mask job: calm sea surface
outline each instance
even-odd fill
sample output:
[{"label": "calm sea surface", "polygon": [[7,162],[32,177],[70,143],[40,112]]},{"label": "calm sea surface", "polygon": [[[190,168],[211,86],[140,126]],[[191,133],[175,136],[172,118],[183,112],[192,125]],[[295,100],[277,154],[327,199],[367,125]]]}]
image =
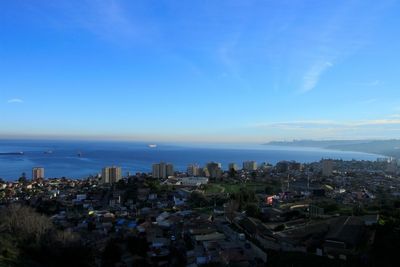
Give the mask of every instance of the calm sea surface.
[{"label": "calm sea surface", "polygon": [[[0,155],[0,177],[7,180],[17,179],[24,171],[30,178],[32,167],[40,166],[45,168],[45,174],[46,178],[55,177],[62,177],[81,178],[99,173],[102,167],[113,165],[121,166],[124,174],[129,171],[133,173],[138,172],[150,172],[152,163],[163,161],[173,163],[176,170],[184,171],[189,163],[197,163],[203,165],[210,161],[221,162],[225,170],[230,162],[235,162],[240,166],[244,160],[254,160],[260,163],[265,162],[274,164],[282,160],[293,160],[301,162],[308,162],[317,161],[323,158],[330,158],[348,160],[354,159],[361,160],[374,160],[380,156],[366,153],[334,151],[316,148],[282,147],[259,145],[208,145],[188,144],[182,145],[160,144],[155,148],[149,148],[146,143],[130,142],[103,142],[81,141],[60,141],[0,140],[0,152],[24,152],[24,155]],[[44,153],[49,151],[53,153]]]}]

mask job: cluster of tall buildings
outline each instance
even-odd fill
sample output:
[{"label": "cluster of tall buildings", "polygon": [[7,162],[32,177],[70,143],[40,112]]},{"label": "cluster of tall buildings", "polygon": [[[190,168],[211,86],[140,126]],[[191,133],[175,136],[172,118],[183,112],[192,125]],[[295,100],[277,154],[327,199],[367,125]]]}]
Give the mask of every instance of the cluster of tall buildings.
[{"label": "cluster of tall buildings", "polygon": [[[215,162],[209,162],[203,167],[201,167],[197,164],[192,164],[188,165],[187,170],[187,175],[191,177],[196,177],[203,176],[211,178],[218,178],[222,176],[223,172],[221,163]],[[101,172],[100,182],[104,184],[110,184],[115,183],[122,179],[122,174],[121,167],[112,166],[103,168]],[[175,173],[173,164],[169,163],[161,162],[152,165],[152,177],[164,179],[174,175]],[[258,167],[256,161],[244,161],[242,169],[246,171],[256,171]],[[32,169],[32,179],[44,178],[44,167],[36,167]],[[236,163],[231,163],[227,166],[229,171],[233,170],[236,171],[240,169]]]},{"label": "cluster of tall buildings", "polygon": [[111,184],[117,182],[121,179],[122,179],[122,175],[121,168],[119,167],[113,166],[111,167],[106,167],[102,169],[101,178],[101,183],[109,183]]},{"label": "cluster of tall buildings", "polygon": [[203,176],[212,178],[216,178],[221,176],[223,172],[221,163],[214,162],[210,162],[206,164],[204,168],[201,167],[197,164],[190,164],[187,169],[187,172],[188,176]]},{"label": "cluster of tall buildings", "polygon": [[[190,164],[187,169],[188,176],[204,176],[214,178],[220,177],[223,173],[222,167],[221,163],[213,162],[208,162],[204,168],[201,167],[197,164]],[[164,179],[174,175],[174,166],[170,163],[160,162],[152,165],[152,178],[160,178]],[[102,169],[100,182],[104,184],[118,182],[122,177],[122,172],[120,167],[113,166],[111,167],[106,167]],[[44,167],[36,167],[32,169],[32,179],[44,178]],[[243,169],[246,170],[253,171],[257,169],[257,163],[254,161],[248,161],[243,163]],[[229,169],[238,170],[238,166],[234,163],[229,164]]]},{"label": "cluster of tall buildings", "polygon": [[161,162],[160,163],[156,163],[152,165],[152,177],[155,178],[164,178],[164,179],[174,175],[174,169],[173,164],[169,163]]},{"label": "cluster of tall buildings", "polygon": [[277,163],[276,166],[275,165],[277,171],[283,173],[289,171],[301,171],[303,167],[303,166],[301,163],[293,161],[281,161]]},{"label": "cluster of tall buildings", "polygon": [[242,169],[246,171],[256,171],[257,169],[257,162],[255,161],[246,161],[244,162],[243,163],[243,167]]},{"label": "cluster of tall buildings", "polygon": [[[106,167],[102,169],[100,182],[103,183],[113,183],[118,182],[121,178],[122,180],[122,175],[121,168],[119,167],[114,166],[110,167]],[[41,179],[45,178],[45,169],[42,167],[35,167],[33,168],[32,169],[32,180]]]},{"label": "cluster of tall buildings", "polygon": [[[210,162],[206,164],[204,168],[199,167],[199,165],[195,164],[190,164],[187,169],[187,172],[188,176],[203,176],[213,178],[218,178],[222,176],[223,172],[221,163],[215,162]],[[256,171],[258,167],[257,162],[253,161],[246,161],[242,163],[244,164],[242,169],[246,171]],[[228,171],[237,171],[239,170],[239,166],[235,163],[230,163],[228,166]]]},{"label": "cluster of tall buildings", "polygon": [[223,173],[222,168],[222,167],[221,163],[214,162],[210,162],[206,164],[206,168],[204,170],[205,174],[204,176],[212,178],[216,178],[221,177],[222,173]]},{"label": "cluster of tall buildings", "polygon": [[202,172],[202,168],[197,164],[190,164],[187,169],[187,172],[188,176],[201,176]]}]

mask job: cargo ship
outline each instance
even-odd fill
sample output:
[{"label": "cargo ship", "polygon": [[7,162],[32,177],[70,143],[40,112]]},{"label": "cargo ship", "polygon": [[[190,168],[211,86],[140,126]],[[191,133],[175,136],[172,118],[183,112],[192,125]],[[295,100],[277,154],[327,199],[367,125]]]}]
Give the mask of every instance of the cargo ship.
[{"label": "cargo ship", "polygon": [[0,155],[24,155],[24,152],[0,152]]}]

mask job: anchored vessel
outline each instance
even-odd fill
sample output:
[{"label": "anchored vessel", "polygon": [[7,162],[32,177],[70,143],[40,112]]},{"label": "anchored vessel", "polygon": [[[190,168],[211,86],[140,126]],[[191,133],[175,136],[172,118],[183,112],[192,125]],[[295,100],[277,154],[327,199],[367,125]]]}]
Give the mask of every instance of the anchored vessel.
[{"label": "anchored vessel", "polygon": [[24,152],[0,152],[0,155],[24,155]]}]

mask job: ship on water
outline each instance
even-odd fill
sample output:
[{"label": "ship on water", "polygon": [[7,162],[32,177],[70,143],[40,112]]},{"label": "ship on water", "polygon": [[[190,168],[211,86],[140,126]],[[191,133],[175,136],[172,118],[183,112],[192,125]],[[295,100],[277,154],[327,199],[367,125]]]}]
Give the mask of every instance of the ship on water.
[{"label": "ship on water", "polygon": [[151,148],[155,148],[158,146],[155,144],[148,144],[148,147]]},{"label": "ship on water", "polygon": [[0,155],[24,155],[24,152],[0,152]]}]

